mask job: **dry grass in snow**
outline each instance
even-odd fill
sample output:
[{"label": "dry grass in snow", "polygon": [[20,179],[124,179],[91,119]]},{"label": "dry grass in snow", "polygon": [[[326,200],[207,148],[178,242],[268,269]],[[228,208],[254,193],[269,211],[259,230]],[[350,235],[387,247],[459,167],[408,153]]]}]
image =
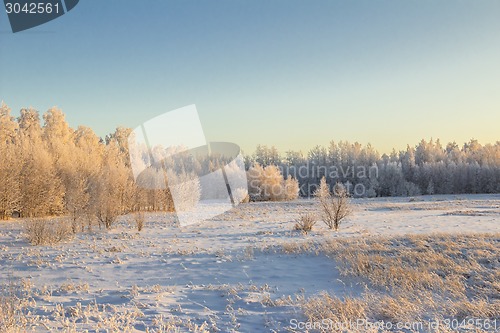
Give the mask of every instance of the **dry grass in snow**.
[{"label": "dry grass in snow", "polygon": [[[70,235],[68,241],[58,242],[57,226],[55,219],[40,233],[24,228],[24,221],[18,220],[0,223],[0,332],[298,332],[322,330],[292,328],[292,319],[310,322],[325,320],[338,323],[357,318],[386,322],[471,318],[498,320],[499,270],[499,195],[475,195],[471,196],[428,196],[415,199],[395,198],[352,199],[354,214],[347,218],[336,233],[320,222],[306,233],[292,230],[301,216],[321,213],[317,200],[299,200],[291,202],[261,202],[244,204],[210,221],[180,229],[175,226],[172,214],[147,213],[138,217],[143,229],[138,233],[137,215],[119,216],[112,230],[89,230]],[[41,245],[33,247],[29,241],[31,235],[40,235]],[[441,328],[437,332],[455,332]],[[359,332],[376,332],[363,328]],[[398,330],[407,333],[413,330]]]},{"label": "dry grass in snow", "polygon": [[[336,323],[355,322],[359,320],[367,320],[371,322],[412,323],[421,323],[471,320],[480,319],[477,327],[464,325],[461,330],[471,329],[475,332],[489,331],[481,327],[484,323],[496,323],[497,329],[500,318],[500,234],[474,234],[454,235],[435,234],[431,235],[412,235],[401,237],[346,238],[327,241],[319,251],[329,255],[337,264],[342,277],[366,280],[366,290],[361,298],[344,297],[340,298],[327,293],[310,298],[303,303],[302,307],[308,322],[315,323],[327,320]],[[451,327],[449,331],[460,331],[460,327]],[[357,326],[353,325],[348,331],[356,331]],[[320,327],[319,331],[330,331]],[[490,326],[490,331],[494,331],[494,326]]]}]

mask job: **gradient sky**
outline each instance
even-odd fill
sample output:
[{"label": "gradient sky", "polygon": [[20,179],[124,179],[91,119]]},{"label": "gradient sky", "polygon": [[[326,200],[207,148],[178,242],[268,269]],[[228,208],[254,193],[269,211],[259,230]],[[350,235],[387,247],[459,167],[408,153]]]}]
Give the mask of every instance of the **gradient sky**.
[{"label": "gradient sky", "polygon": [[407,0],[378,1],[316,0],[272,0],[176,1],[82,0],[71,12],[42,26],[14,34],[10,30],[5,12],[0,12],[0,96],[17,114],[21,107],[32,106],[42,112],[53,106],[62,107],[71,126],[88,125],[101,137],[119,125],[133,127],[159,114],[190,104],[196,104],[208,141],[234,141],[246,151],[253,151],[257,144],[275,145],[280,151],[301,149],[305,151],[316,144],[325,145],[331,140],[346,140],[372,144],[381,152],[405,148],[407,143],[415,144],[422,138],[439,138],[446,142],[455,140],[460,144],[473,137],[484,143],[500,140],[500,0],[455,1]]}]

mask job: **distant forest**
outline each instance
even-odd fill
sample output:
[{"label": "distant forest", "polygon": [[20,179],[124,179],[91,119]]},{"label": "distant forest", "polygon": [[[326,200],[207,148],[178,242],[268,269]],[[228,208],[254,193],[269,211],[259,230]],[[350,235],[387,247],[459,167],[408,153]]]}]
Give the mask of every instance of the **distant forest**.
[{"label": "distant forest", "polygon": [[328,147],[316,146],[306,154],[296,151],[290,151],[280,154],[276,148],[259,145],[254,153],[246,158],[246,167],[249,168],[256,163],[264,167],[271,165],[278,166],[285,177],[290,175],[298,180],[302,196],[311,196],[324,176],[331,186],[338,182],[349,185],[351,195],[372,197],[379,196],[411,196],[428,194],[500,193],[500,142],[482,145],[476,140],[472,139],[460,146],[455,141],[444,145],[438,139],[428,141],[422,140],[415,146],[408,145],[406,149],[398,152],[394,150],[389,154],[380,154],[369,144],[365,145],[343,141],[336,142],[331,141]]},{"label": "distant forest", "polygon": [[[69,126],[62,111],[55,108],[49,110],[41,116],[35,109],[22,109],[18,118],[12,117],[10,108],[2,102],[0,109],[0,218],[10,218],[14,213],[23,217],[35,217],[69,215],[75,220],[109,226],[119,214],[142,210],[171,211],[175,209],[168,189],[146,189],[137,187],[131,170],[127,143],[131,129],[121,128],[103,138],[99,138],[90,128],[83,126],[74,129]],[[372,146],[342,141],[336,143],[332,141],[328,147],[316,146],[305,155],[292,150],[281,155],[274,147],[258,146],[254,154],[245,156],[245,165],[248,172],[250,200],[292,200],[300,190],[300,196],[311,196],[323,176],[331,187],[340,182],[346,185],[352,196],[370,197],[381,196],[412,196],[422,194],[500,193],[500,143],[481,145],[477,140],[471,140],[461,146],[453,142],[443,146],[439,140],[422,141],[415,146],[409,146],[403,151],[380,155]],[[275,188],[275,184],[285,190],[278,196],[264,196],[266,188]]]}]

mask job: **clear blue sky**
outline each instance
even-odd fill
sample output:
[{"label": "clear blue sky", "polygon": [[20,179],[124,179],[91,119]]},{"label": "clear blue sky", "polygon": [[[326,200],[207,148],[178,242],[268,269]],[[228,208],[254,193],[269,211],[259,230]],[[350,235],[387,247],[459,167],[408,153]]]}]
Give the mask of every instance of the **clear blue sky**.
[{"label": "clear blue sky", "polygon": [[82,0],[71,12],[45,25],[12,35],[5,12],[0,12],[0,97],[17,113],[21,107],[32,106],[43,112],[53,105],[62,108],[71,126],[89,125],[102,137],[119,125],[133,127],[161,113],[190,104],[196,104],[208,139],[212,141],[232,141],[251,152],[258,143],[277,146],[282,152],[288,149],[306,149],[318,144],[326,145],[330,140],[347,140],[371,143],[382,152],[416,143],[422,138],[439,137],[444,141],[456,140],[461,143],[473,137],[484,143],[500,140],[500,0],[465,1],[397,0],[388,1],[306,0],[219,0],[176,1]]}]

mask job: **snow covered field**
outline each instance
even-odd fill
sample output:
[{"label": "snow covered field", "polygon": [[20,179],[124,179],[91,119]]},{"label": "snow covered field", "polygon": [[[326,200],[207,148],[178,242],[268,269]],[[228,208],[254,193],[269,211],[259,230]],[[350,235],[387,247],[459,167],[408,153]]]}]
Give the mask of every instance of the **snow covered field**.
[{"label": "snow covered field", "polygon": [[15,286],[25,297],[24,309],[31,312],[23,330],[44,332],[48,330],[87,331],[135,331],[166,332],[189,331],[252,332],[293,331],[290,320],[306,320],[298,303],[324,291],[339,297],[361,295],[367,284],[364,280],[341,275],[335,261],[319,251],[294,251],[295,247],[313,248],[320,243],[348,237],[366,238],[412,234],[448,233],[500,233],[500,195],[438,195],[409,198],[353,199],[354,213],[343,222],[338,233],[327,229],[320,221],[307,236],[292,229],[301,213],[319,211],[316,201],[303,199],[291,202],[263,202],[244,204],[212,220],[180,229],[174,226],[172,215],[155,213],[147,214],[144,230],[138,234],[130,217],[122,216],[113,230],[80,234],[73,240],[53,246],[30,246],[24,238],[21,220],[0,222],[0,276],[2,284]]}]

